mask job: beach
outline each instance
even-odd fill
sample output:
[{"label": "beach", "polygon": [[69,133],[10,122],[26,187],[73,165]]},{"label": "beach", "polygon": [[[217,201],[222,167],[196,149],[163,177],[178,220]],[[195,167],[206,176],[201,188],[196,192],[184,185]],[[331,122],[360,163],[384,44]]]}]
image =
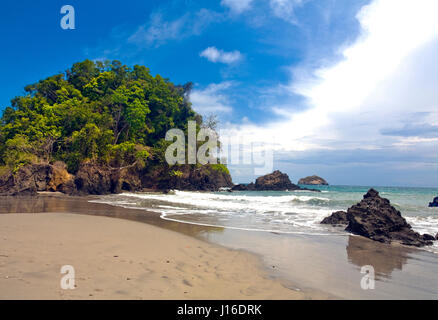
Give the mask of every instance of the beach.
[{"label": "beach", "polygon": [[[0,259],[0,299],[300,299],[311,298],[304,294],[284,287],[279,281],[268,279],[256,256],[242,251],[228,249],[199,240],[177,232],[142,223],[105,217],[90,216],[61,212],[0,214],[0,232],[1,236]],[[63,275],[59,272],[64,265],[74,266],[76,288],[72,290],[61,289],[60,282]],[[79,204],[83,200],[76,200]]]},{"label": "beach", "polygon": [[[0,230],[2,244],[0,248],[0,299],[434,299],[438,298],[436,271],[438,267],[438,254],[411,247],[382,244],[362,237],[345,234],[285,234],[274,232],[258,232],[167,220],[155,212],[97,203],[101,197],[71,197],[48,193],[33,197],[10,197],[0,199]],[[75,268],[77,287],[73,290],[62,290],[60,267],[69,264]],[[375,270],[375,290],[365,290],[360,286],[364,276],[360,268],[371,264]]]}]

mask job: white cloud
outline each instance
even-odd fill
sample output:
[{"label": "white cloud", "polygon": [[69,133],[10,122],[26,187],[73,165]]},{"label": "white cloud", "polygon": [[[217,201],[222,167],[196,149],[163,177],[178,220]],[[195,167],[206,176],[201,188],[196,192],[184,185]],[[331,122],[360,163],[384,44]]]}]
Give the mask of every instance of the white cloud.
[{"label": "white cloud", "polygon": [[[299,113],[290,110],[288,115],[282,107],[283,120],[266,124],[263,127],[245,124],[239,127],[255,141],[265,141],[264,137],[275,136],[274,149],[294,151],[314,149],[352,149],[361,148],[370,150],[396,146],[408,138],[381,135],[383,129],[409,123],[411,112],[423,112],[436,121],[438,100],[438,67],[436,63],[436,57],[438,53],[438,20],[435,15],[438,10],[438,2],[434,0],[375,0],[369,5],[362,8],[357,16],[362,30],[357,40],[343,51],[343,59],[329,67],[324,67],[303,73],[294,73],[292,82],[282,88],[293,94],[299,94],[306,99],[307,110]],[[410,137],[408,143],[436,143],[430,139],[414,139]],[[310,78],[302,74],[311,74]]]},{"label": "white cloud", "polygon": [[296,23],[296,19],[294,11],[296,7],[302,4],[304,0],[270,0],[270,6],[272,10],[274,15],[282,19],[292,23]]},{"label": "white cloud", "polygon": [[195,111],[203,115],[215,114],[218,115],[224,113],[232,113],[232,108],[228,98],[224,91],[230,88],[233,83],[229,81],[216,84],[211,84],[206,88],[201,90],[197,89],[193,90],[190,95],[190,100]]},{"label": "white cloud", "polygon": [[222,0],[221,3],[221,5],[231,8],[229,9],[234,13],[239,14],[251,8],[251,3],[252,5],[253,0]]},{"label": "white cloud", "polygon": [[226,64],[230,64],[235,63],[241,60],[242,60],[243,56],[240,52],[236,50],[231,52],[226,52],[222,50],[219,50],[215,47],[208,47],[200,53],[200,56],[205,58],[214,63],[218,62]]},{"label": "white cloud", "polygon": [[141,26],[128,38],[128,42],[135,43],[141,45],[149,46],[153,45],[158,46],[169,40],[178,40],[193,36],[200,35],[209,25],[222,19],[222,16],[216,12],[211,11],[207,9],[202,9],[193,13],[187,13],[177,19],[171,20],[165,20],[162,14],[158,12],[152,14],[147,24]]}]

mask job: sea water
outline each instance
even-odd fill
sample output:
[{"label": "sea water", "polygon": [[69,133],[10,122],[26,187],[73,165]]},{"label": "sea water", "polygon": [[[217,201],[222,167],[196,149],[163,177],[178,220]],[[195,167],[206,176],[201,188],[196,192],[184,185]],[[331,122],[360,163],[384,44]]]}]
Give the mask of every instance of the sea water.
[{"label": "sea water", "polygon": [[[322,192],[300,191],[281,192],[267,191],[217,192],[213,193],[201,192],[173,191],[169,194],[149,193],[128,193],[101,197],[97,202],[130,208],[143,209],[160,213],[163,219],[185,223],[244,230],[293,234],[326,235],[346,235],[344,229],[320,224],[323,218],[336,211],[347,209],[361,200],[370,187],[362,186],[317,186],[313,188]],[[389,199],[392,205],[397,208],[418,233],[438,234],[438,208],[429,208],[428,204],[438,195],[438,188],[384,187],[376,187],[382,197]],[[436,243],[431,251],[438,252]]]}]

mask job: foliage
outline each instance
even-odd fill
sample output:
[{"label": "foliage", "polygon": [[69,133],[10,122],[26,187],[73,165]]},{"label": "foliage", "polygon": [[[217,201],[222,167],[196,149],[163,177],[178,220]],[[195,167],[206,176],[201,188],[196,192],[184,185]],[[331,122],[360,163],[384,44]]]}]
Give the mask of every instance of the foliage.
[{"label": "foliage", "polygon": [[210,165],[213,170],[221,172],[229,175],[230,174],[228,168],[223,164],[212,164]]},{"label": "foliage", "polygon": [[183,176],[183,172],[179,170],[174,170],[170,172],[170,176],[173,177],[181,178]]},{"label": "foliage", "polygon": [[163,139],[167,130],[174,128],[186,129],[188,120],[195,120],[199,125],[203,119],[192,110],[188,95],[193,86],[191,83],[181,86],[176,85],[158,75],[154,77],[146,67],[137,65],[131,68],[117,61],[95,62],[86,60],[75,64],[64,74],[59,74],[25,87],[25,95],[14,98],[10,106],[6,108],[0,121],[0,164],[15,170],[23,164],[39,161],[44,162],[65,161],[70,172],[75,172],[83,162],[90,161],[103,163],[114,166],[146,165],[148,161],[154,161],[158,164],[164,162],[164,151],[167,144]]}]

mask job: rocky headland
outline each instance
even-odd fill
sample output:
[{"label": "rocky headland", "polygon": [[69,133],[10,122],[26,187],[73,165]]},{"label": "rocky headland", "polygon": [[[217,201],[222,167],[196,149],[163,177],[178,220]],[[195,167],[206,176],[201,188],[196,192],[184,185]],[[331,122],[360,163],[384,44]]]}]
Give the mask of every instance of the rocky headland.
[{"label": "rocky headland", "polygon": [[321,224],[346,225],[345,230],[354,234],[360,235],[379,242],[386,243],[399,243],[405,245],[420,247],[433,244],[434,236],[426,234],[421,235],[413,230],[411,226],[406,221],[398,210],[391,205],[389,200],[381,197],[376,190],[370,189],[364,196],[362,201],[351,207],[345,212],[334,212],[331,216],[324,219]]},{"label": "rocky headland", "polygon": [[16,172],[7,172],[0,176],[0,195],[6,196],[29,195],[35,195],[39,192],[47,191],[52,192],[58,191],[70,195],[100,195],[118,193],[125,191],[141,191],[146,189],[160,191],[174,189],[196,191],[216,191],[222,188],[229,188],[233,186],[230,174],[221,167],[213,165],[198,166],[194,165],[183,165],[176,167],[169,167],[157,166],[152,168],[132,166],[121,168],[113,168],[109,166],[92,163],[85,163],[80,166],[76,174],[70,174],[67,170],[66,165],[60,161],[53,164],[35,164],[23,166]]}]

